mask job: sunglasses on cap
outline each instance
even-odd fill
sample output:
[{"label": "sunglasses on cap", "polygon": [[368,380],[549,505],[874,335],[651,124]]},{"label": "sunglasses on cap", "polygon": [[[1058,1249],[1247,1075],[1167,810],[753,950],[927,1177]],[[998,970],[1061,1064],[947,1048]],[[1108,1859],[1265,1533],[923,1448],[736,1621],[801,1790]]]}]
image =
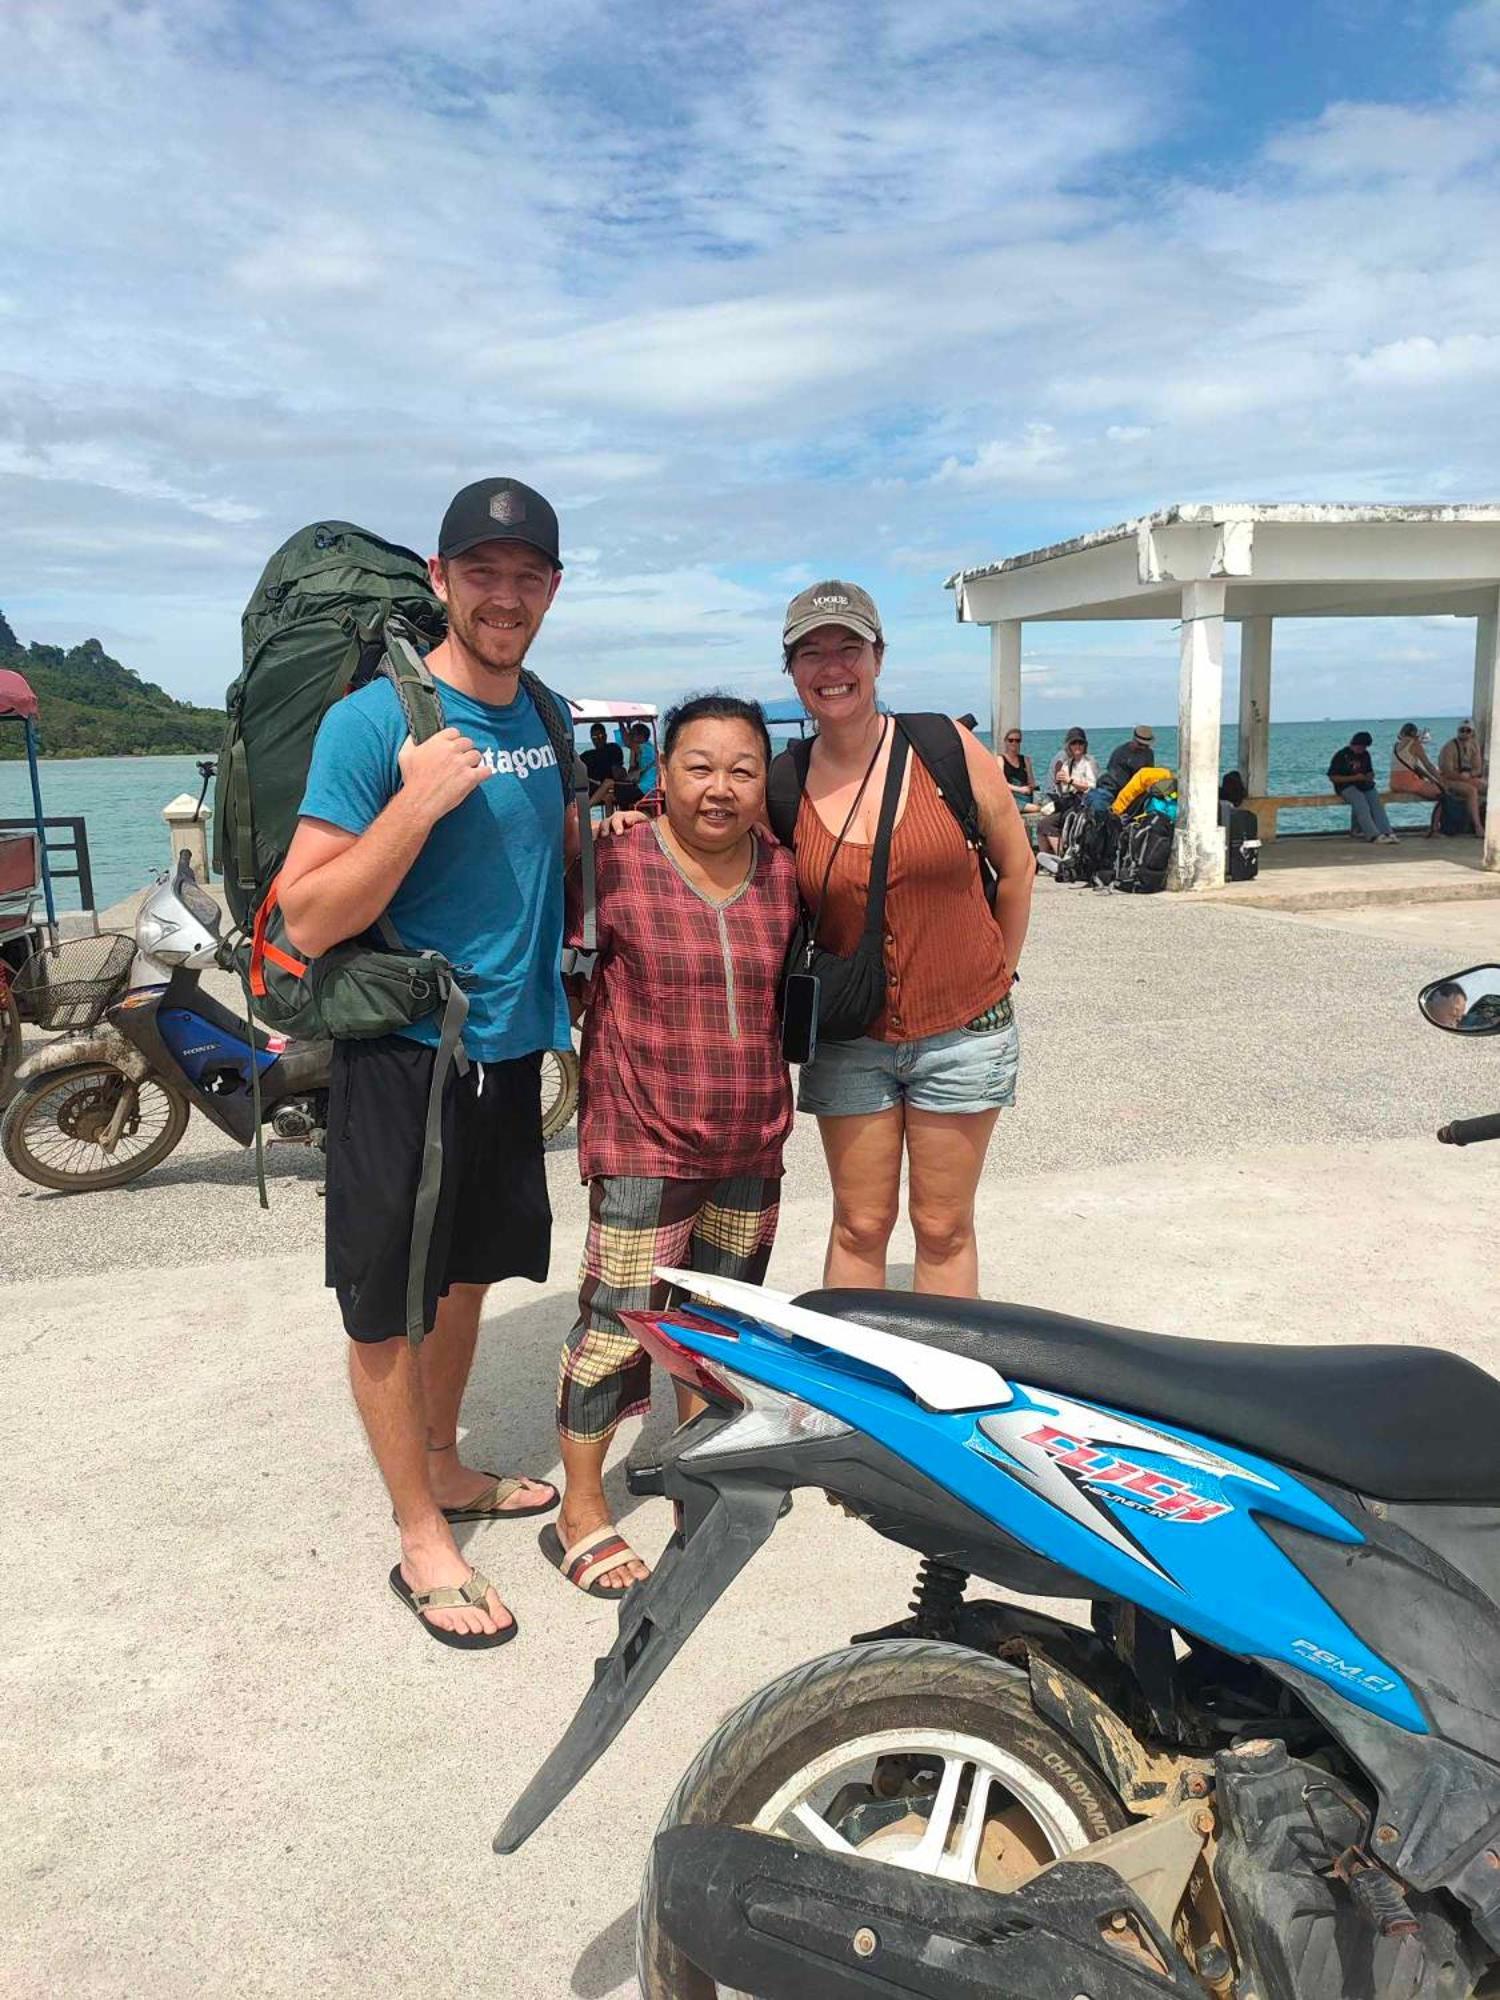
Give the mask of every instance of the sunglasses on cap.
[{"label": "sunglasses on cap", "polygon": [[1471,736],[1475,733],[1472,727],[1465,725],[1459,728],[1457,732],[1458,736]]}]

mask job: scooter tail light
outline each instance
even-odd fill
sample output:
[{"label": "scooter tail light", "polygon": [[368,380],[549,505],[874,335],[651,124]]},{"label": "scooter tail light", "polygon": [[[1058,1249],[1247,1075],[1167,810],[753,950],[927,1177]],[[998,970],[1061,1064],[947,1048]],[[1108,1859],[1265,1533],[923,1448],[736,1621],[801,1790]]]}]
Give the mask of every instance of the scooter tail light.
[{"label": "scooter tail light", "polygon": [[[745,1396],[705,1359],[673,1338],[665,1314],[624,1310],[619,1317],[655,1361],[672,1377],[716,1404],[733,1408],[743,1408]],[[675,1308],[670,1315],[671,1325],[690,1326],[726,1340],[737,1338],[730,1329]]]}]

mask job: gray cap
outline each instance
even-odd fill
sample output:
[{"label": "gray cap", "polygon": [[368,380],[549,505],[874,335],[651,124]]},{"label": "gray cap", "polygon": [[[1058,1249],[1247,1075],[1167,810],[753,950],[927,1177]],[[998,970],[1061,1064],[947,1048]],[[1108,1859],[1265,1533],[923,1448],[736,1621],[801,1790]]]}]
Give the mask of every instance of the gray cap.
[{"label": "gray cap", "polygon": [[872,598],[860,586],[837,580],[828,580],[813,585],[797,594],[788,605],[784,623],[783,646],[790,647],[808,633],[823,626],[838,625],[846,627],[873,644],[881,640],[882,632],[879,614]]}]

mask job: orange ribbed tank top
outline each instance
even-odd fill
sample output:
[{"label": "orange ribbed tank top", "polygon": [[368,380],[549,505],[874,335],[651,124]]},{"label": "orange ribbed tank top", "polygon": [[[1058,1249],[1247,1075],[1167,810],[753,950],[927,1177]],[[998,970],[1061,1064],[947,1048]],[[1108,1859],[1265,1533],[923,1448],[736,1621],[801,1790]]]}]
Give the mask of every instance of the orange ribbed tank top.
[{"label": "orange ribbed tank top", "polygon": [[[906,1042],[959,1028],[981,1015],[1009,990],[1010,974],[1004,940],[988,904],[974,855],[926,767],[912,754],[907,795],[893,834],[885,907],[886,1005],[867,1034],[884,1042]],[[835,858],[819,927],[819,943],[841,954],[852,953],[863,931],[872,852],[871,845],[846,840]],[[794,835],[799,889],[807,910],[815,909],[835,840],[804,793]]]}]

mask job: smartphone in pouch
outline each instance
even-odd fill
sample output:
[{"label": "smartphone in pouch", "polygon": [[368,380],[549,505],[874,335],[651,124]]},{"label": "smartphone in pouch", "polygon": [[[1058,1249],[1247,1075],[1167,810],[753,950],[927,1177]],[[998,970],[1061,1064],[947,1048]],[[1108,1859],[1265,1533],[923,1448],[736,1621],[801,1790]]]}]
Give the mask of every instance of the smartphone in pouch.
[{"label": "smartphone in pouch", "polygon": [[820,981],[815,972],[788,973],[783,982],[782,1009],[782,1054],[789,1063],[801,1065],[811,1062],[816,1052]]}]

